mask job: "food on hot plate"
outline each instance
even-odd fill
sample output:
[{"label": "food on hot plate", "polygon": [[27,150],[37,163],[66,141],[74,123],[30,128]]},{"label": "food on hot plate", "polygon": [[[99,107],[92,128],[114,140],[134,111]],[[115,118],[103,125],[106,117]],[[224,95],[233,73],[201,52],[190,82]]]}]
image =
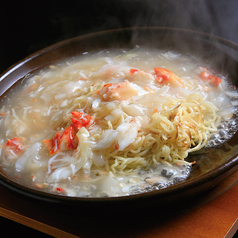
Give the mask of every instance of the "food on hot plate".
[{"label": "food on hot plate", "polygon": [[188,179],[192,166],[197,161],[189,162],[185,161],[189,153],[201,150],[208,142],[210,137],[216,133],[223,122],[232,120],[236,103],[237,92],[231,91],[232,97],[225,93],[230,86],[226,77],[219,75],[202,62],[191,55],[183,55],[175,52],[144,49],[139,47],[129,51],[124,50],[104,51],[91,55],[86,52],[83,56],[60,63],[27,78],[24,86],[10,98],[5,99],[0,111],[0,159],[2,170],[24,185],[44,191],[68,196],[89,197],[122,196],[165,188]]}]

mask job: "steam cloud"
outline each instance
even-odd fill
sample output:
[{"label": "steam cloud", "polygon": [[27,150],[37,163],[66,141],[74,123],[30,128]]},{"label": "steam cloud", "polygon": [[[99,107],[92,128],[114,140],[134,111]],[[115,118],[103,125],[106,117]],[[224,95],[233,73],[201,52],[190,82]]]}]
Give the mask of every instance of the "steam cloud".
[{"label": "steam cloud", "polygon": [[92,32],[111,29],[139,26],[164,26],[184,28],[211,33],[225,38],[234,42],[238,43],[238,36],[236,32],[238,28],[238,2],[230,0],[161,0],[115,0],[111,1],[105,0],[96,0],[76,1],[62,2],[48,1],[47,4],[38,4],[36,8],[31,1],[6,1],[0,10],[1,16],[0,24],[1,38],[0,54],[1,52],[0,63],[1,71],[30,54],[45,47],[65,39]]},{"label": "steam cloud", "polygon": [[74,36],[83,30],[83,32],[105,30],[119,28],[139,26],[165,26],[185,28],[215,34],[238,43],[236,31],[238,28],[238,2],[232,1],[225,1],[219,0],[215,1],[211,0],[181,0],[177,1],[171,0],[119,0],[109,1],[103,0],[101,1],[93,1],[91,7],[90,5],[92,15],[86,11],[86,15],[79,13],[81,9],[86,7],[84,4],[80,3],[74,7],[79,10],[77,14],[70,12],[68,15],[62,8],[59,12],[60,14],[55,18],[55,22],[58,27],[62,29],[63,37],[66,38]]}]

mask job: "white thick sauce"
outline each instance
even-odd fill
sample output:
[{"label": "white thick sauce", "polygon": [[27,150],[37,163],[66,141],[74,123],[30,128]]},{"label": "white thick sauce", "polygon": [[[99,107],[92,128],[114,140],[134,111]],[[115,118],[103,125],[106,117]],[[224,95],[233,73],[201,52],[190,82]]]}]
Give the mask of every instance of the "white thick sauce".
[{"label": "white thick sauce", "polygon": [[[152,115],[160,115],[165,109],[165,104],[174,99],[174,103],[165,110],[170,114],[169,118],[173,121],[178,109],[187,103],[182,101],[194,93],[210,104],[217,116],[210,125],[210,131],[203,132],[206,136],[201,140],[201,144],[212,135],[219,139],[215,129],[224,134],[224,130],[219,130],[219,126],[224,129],[224,125],[221,121],[233,119],[233,112],[237,105],[236,100],[237,92],[224,93],[229,88],[225,77],[216,74],[206,65],[191,55],[182,55],[172,51],[165,52],[154,50],[142,49],[138,47],[131,51],[105,51],[92,55],[84,55],[75,59],[53,66],[27,79],[22,89],[11,97],[4,100],[4,105],[0,110],[0,162],[3,171],[24,185],[45,191],[69,196],[88,197],[122,196],[165,188],[187,179],[192,167],[186,160],[187,154],[197,145],[178,145],[184,143],[183,138],[177,143],[180,152],[173,151],[171,146],[165,143],[154,158],[149,150],[156,150],[156,142],[148,150],[144,149],[136,154],[135,144],[142,132],[155,133],[157,131],[150,131],[148,126],[153,121]],[[154,68],[164,68],[174,73],[168,81],[164,80]],[[76,129],[78,117],[70,113],[75,111],[83,114],[83,125]],[[212,75],[212,79],[201,79],[200,75],[205,72]],[[124,161],[121,156],[129,154],[132,162]],[[160,141],[172,140],[164,133]],[[65,141],[61,138],[55,145],[57,135],[64,135]],[[68,132],[73,134],[74,139],[69,142]],[[204,116],[211,120],[211,110]],[[230,137],[227,131],[225,137]],[[162,152],[167,149],[171,152]],[[188,148],[183,150],[183,146]]]}]

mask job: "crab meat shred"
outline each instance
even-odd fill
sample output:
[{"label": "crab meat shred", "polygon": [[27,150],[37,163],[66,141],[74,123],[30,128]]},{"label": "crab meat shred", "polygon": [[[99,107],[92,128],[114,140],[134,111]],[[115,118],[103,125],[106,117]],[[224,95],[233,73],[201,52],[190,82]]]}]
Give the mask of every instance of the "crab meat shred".
[{"label": "crab meat shred", "polygon": [[71,112],[72,116],[71,121],[71,125],[65,129],[57,132],[56,133],[53,139],[43,141],[46,146],[50,152],[48,153],[53,154],[54,154],[58,152],[59,151],[65,151],[70,149],[74,150],[77,148],[78,142],[76,135],[79,129],[83,127],[88,127],[93,123],[93,119],[92,117],[81,112],[76,111],[72,111],[74,112]]},{"label": "crab meat shred", "polygon": [[18,158],[23,152],[24,148],[24,146],[22,142],[22,139],[18,137],[12,139],[7,141],[7,142],[4,146],[4,155],[5,159],[10,160],[14,160]]},{"label": "crab meat shred", "polygon": [[74,152],[73,156],[67,156],[63,154],[58,153],[56,154],[49,160],[48,165],[48,170],[49,176],[47,180],[49,182],[60,181],[65,179],[71,176],[73,176],[81,169],[87,172],[88,172],[90,167],[91,167],[92,162],[92,158],[91,143],[87,143],[89,142],[89,134],[88,130],[84,127],[83,127],[81,128],[80,128],[76,135],[78,140],[78,144],[77,148]]},{"label": "crab meat shred", "polygon": [[162,84],[170,84],[174,86],[184,87],[184,83],[182,79],[181,79],[176,75],[170,71],[164,68],[157,67],[153,69],[155,70],[154,71],[156,76],[157,83],[158,82]]},{"label": "crab meat shred", "polygon": [[100,95],[102,96],[103,100],[107,101],[120,100],[125,100],[137,95],[138,95],[138,91],[133,87],[133,84],[128,81],[125,81],[121,83],[111,84],[105,84],[101,90],[99,94]]},{"label": "crab meat shred", "polygon": [[129,81],[136,81],[138,83],[142,82],[145,83],[151,83],[153,82],[155,78],[153,77],[155,76],[150,73],[146,72],[142,70],[134,69],[130,69],[129,73],[126,75]]},{"label": "crab meat shred", "polygon": [[222,81],[219,77],[214,76],[211,72],[206,70],[207,71],[202,72],[199,76],[200,78],[207,81],[211,84],[214,84],[217,88],[219,85]]}]

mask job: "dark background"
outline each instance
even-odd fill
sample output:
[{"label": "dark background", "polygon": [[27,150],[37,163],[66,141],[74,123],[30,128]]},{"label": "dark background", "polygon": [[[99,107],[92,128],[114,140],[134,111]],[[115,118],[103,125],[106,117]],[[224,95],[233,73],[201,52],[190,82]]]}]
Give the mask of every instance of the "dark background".
[{"label": "dark background", "polygon": [[[63,40],[73,37],[93,32],[111,29],[138,26],[166,26],[183,28],[201,31],[217,35],[234,42],[238,44],[238,1],[234,0],[112,0],[94,0],[62,1],[16,1],[6,0],[0,2],[0,73],[23,58],[43,48]],[[5,219],[1,217],[0,222],[1,233],[8,230],[7,237],[17,230],[18,235],[25,234],[36,237],[47,237],[40,233]],[[10,234],[8,227],[12,228]]]},{"label": "dark background", "polygon": [[99,0],[57,1],[10,1],[1,1],[0,8],[0,73],[13,64],[34,52],[60,41],[83,34],[99,31],[118,28],[138,26],[167,26],[184,28],[207,32],[214,34],[238,43],[238,1],[234,0],[148,0]]}]

